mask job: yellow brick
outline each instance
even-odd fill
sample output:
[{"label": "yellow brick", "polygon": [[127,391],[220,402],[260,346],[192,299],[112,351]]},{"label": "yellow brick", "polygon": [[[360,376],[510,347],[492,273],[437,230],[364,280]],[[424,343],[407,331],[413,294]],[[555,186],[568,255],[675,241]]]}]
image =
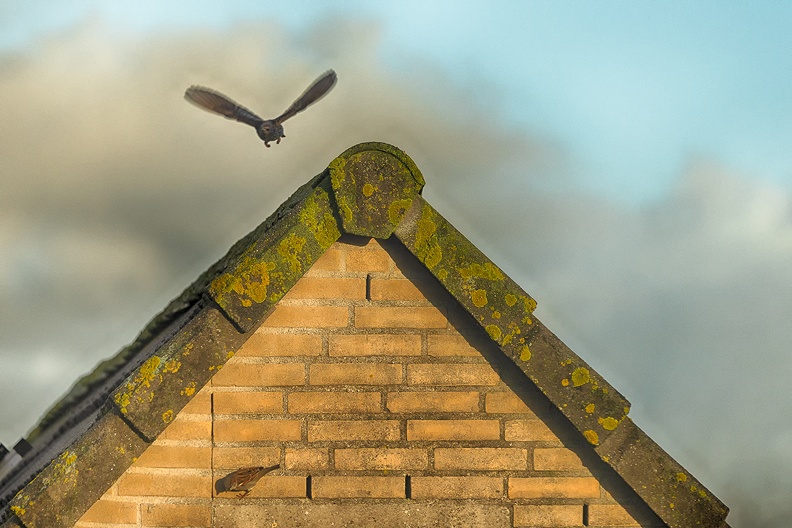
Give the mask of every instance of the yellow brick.
[{"label": "yellow brick", "polygon": [[405,477],[363,476],[316,476],[312,482],[312,492],[313,498],[406,498]]},{"label": "yellow brick", "polygon": [[462,499],[485,498],[500,498],[503,494],[503,479],[499,477],[465,476],[458,477],[454,476],[430,477],[412,477],[411,482],[411,498],[416,499]]},{"label": "yellow brick", "polygon": [[457,334],[436,334],[428,336],[428,354],[431,356],[452,356],[475,357],[483,357],[477,349],[470,345],[466,339],[462,336]]},{"label": "yellow brick", "polygon": [[211,441],[211,434],[212,424],[210,420],[202,420],[198,421],[188,420],[178,417],[163,430],[158,437],[158,440],[172,440],[189,441],[202,440]]},{"label": "yellow brick", "polygon": [[346,257],[346,270],[350,272],[385,272],[389,270],[391,260],[389,255],[385,251],[380,248],[363,248],[359,249],[350,247],[347,252]]},{"label": "yellow brick", "polygon": [[201,390],[183,407],[179,414],[186,414],[207,415],[211,415],[211,394],[205,390]]},{"label": "yellow brick", "polygon": [[214,408],[215,414],[221,415],[230,414],[279,414],[283,412],[283,394],[280,392],[214,392]]},{"label": "yellow brick", "polygon": [[305,371],[303,363],[265,364],[247,364],[239,362],[229,361],[212,379],[212,384],[216,387],[232,386],[243,387],[262,387],[303,385],[305,381]]},{"label": "yellow brick", "polygon": [[487,385],[491,386],[499,383],[500,379],[498,375],[489,364],[408,364],[407,369],[408,383],[412,385],[466,386]]},{"label": "yellow brick", "polygon": [[203,447],[171,446],[151,445],[142,453],[136,462],[136,466],[141,467],[180,468],[205,468],[207,469],[211,467],[211,447]]},{"label": "yellow brick", "polygon": [[142,521],[144,526],[149,527],[211,527],[211,506],[202,504],[147,504],[142,507]]},{"label": "yellow brick", "polygon": [[366,413],[380,412],[381,395],[377,392],[357,392],[353,393],[343,392],[296,392],[288,395],[288,407],[289,413]]},{"label": "yellow brick", "polygon": [[276,447],[219,447],[215,446],[212,451],[213,457],[213,464],[215,469],[222,469],[235,470],[243,467],[264,466],[271,466],[280,462],[280,448]]},{"label": "yellow brick", "polygon": [[509,478],[508,487],[509,498],[528,498],[532,499],[547,498],[600,498],[600,487],[598,481],[592,477],[533,477],[531,478]]},{"label": "yellow brick", "polygon": [[316,470],[329,468],[329,455],[327,449],[297,449],[287,448],[285,454],[285,468],[289,470]]},{"label": "yellow brick", "polygon": [[514,505],[514,527],[521,527],[526,526],[535,527],[577,527],[582,526],[583,520],[582,505]]},{"label": "yellow brick", "polygon": [[525,449],[513,448],[435,448],[434,453],[435,457],[435,469],[442,470],[523,470],[527,469],[527,453]]},{"label": "yellow brick", "polygon": [[343,255],[346,253],[342,246],[333,245],[323,253],[313,265],[307,274],[308,275],[318,271],[343,271]]},{"label": "yellow brick", "polygon": [[386,363],[335,363],[331,364],[315,363],[310,366],[309,379],[311,385],[387,385],[400,384],[402,380],[402,365]]},{"label": "yellow brick", "polygon": [[137,524],[137,516],[138,506],[136,502],[113,501],[104,499],[100,499],[91,506],[83,515],[79,522],[107,523],[126,524]]},{"label": "yellow brick", "polygon": [[262,478],[249,496],[254,498],[258,497],[267,498],[302,498],[306,497],[306,476],[287,476],[267,476]]},{"label": "yellow brick", "polygon": [[446,328],[447,320],[444,314],[434,306],[355,306],[355,325],[360,328]]},{"label": "yellow brick", "polygon": [[309,328],[321,328],[344,327],[348,325],[348,308],[343,306],[285,305],[278,304],[262,325],[266,327]]},{"label": "yellow brick", "polygon": [[538,419],[530,419],[528,420],[515,420],[507,421],[505,425],[505,441],[537,441],[558,442],[560,441],[544,422]]},{"label": "yellow brick", "polygon": [[549,471],[580,470],[584,469],[582,462],[578,456],[570,450],[565,448],[536,448],[534,451],[534,469],[540,471]]},{"label": "yellow brick", "polygon": [[332,421],[326,421],[308,422],[308,441],[313,442],[346,440],[347,441],[398,441],[401,437],[399,422],[395,420],[336,420]]},{"label": "yellow brick", "polygon": [[301,426],[299,421],[295,420],[216,420],[214,428],[214,437],[216,442],[237,442],[260,441],[299,441],[301,437]]},{"label": "yellow brick", "polygon": [[408,420],[407,425],[407,441],[432,440],[466,440],[470,441],[483,440],[500,440],[500,426],[498,420]]},{"label": "yellow brick", "polygon": [[528,407],[514,392],[492,392],[486,394],[485,408],[487,413],[501,413],[505,414],[526,413],[533,415],[532,411]]},{"label": "yellow brick", "polygon": [[210,497],[213,483],[210,476],[170,474],[153,474],[125,473],[118,479],[118,495],[123,496],[153,496],[176,497]]},{"label": "yellow brick", "polygon": [[391,448],[351,448],[347,449],[335,449],[335,468],[343,470],[415,470],[426,469],[428,465],[428,454],[425,449]]},{"label": "yellow brick", "polygon": [[370,291],[371,300],[379,301],[380,300],[407,300],[411,301],[426,300],[425,296],[413,282],[407,279],[375,279],[371,279]]},{"label": "yellow brick", "polygon": [[[589,507],[589,526],[608,526],[631,527],[638,527],[642,526],[641,522],[628,512],[622,505],[591,504]],[[655,525],[650,519],[646,519],[646,524]]]},{"label": "yellow brick", "polygon": [[361,300],[366,298],[366,279],[362,277],[357,278],[324,277],[303,277],[297,282],[283,299],[336,299]]},{"label": "yellow brick", "polygon": [[421,354],[421,336],[417,334],[359,334],[355,335],[331,335],[329,339],[329,355],[334,357],[349,356],[417,356]]},{"label": "yellow brick", "polygon": [[235,357],[281,357],[304,356],[316,356],[320,354],[322,349],[322,337],[317,334],[280,334],[268,333],[262,330],[251,336],[237,353]]},{"label": "yellow brick", "polygon": [[390,412],[397,413],[440,412],[477,412],[479,408],[479,392],[444,392],[438,391],[436,392],[393,392],[388,394],[387,408]]}]

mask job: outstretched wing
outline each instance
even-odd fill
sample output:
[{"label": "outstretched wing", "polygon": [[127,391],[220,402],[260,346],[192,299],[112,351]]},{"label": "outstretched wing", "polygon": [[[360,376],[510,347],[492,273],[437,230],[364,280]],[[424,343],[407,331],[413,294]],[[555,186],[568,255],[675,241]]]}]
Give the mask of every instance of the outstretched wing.
[{"label": "outstretched wing", "polygon": [[211,89],[199,86],[192,86],[185,91],[185,99],[198,106],[209,111],[246,124],[257,128],[263,123],[263,119],[249,110],[239,105],[229,98],[222,94]]},{"label": "outstretched wing", "polygon": [[303,110],[323,97],[326,93],[330,91],[335,84],[337,79],[336,73],[331,69],[326,72],[321,76],[282,114],[273,121],[279,124]]}]

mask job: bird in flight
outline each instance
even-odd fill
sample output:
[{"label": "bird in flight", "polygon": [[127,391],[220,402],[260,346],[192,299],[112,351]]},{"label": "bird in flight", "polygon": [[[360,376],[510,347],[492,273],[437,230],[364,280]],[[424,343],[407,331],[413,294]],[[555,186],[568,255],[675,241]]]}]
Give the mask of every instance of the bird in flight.
[{"label": "bird in flight", "polygon": [[265,120],[246,108],[241,106],[226,96],[211,89],[199,86],[192,86],[186,90],[185,97],[188,101],[206,110],[249,125],[255,128],[259,137],[264,141],[265,146],[269,148],[271,140],[279,144],[284,135],[282,123],[317,101],[330,91],[335,84],[337,79],[336,73],[332,70],[328,70],[311,84],[299,98],[284,112],[276,118]]}]

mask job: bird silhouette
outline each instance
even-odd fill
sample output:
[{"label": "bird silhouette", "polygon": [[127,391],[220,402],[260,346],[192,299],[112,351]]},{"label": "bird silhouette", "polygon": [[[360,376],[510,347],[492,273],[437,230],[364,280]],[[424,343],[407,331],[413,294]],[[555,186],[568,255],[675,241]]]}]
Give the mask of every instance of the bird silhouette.
[{"label": "bird silhouette", "polygon": [[282,123],[292,117],[320,99],[335,86],[337,78],[336,73],[332,70],[328,70],[311,84],[300,97],[296,99],[288,109],[276,118],[265,120],[246,108],[238,104],[223,94],[208,88],[200,86],[192,86],[186,90],[185,97],[188,101],[206,110],[249,125],[255,128],[259,137],[263,140],[266,147],[270,147],[271,140],[279,143],[285,136]]},{"label": "bird silhouette", "polygon": [[241,491],[237,498],[244,498],[264,475],[280,467],[280,464],[267,467],[254,467],[242,468],[232,472],[222,478],[217,480],[215,484],[215,489],[218,494],[228,491]]}]

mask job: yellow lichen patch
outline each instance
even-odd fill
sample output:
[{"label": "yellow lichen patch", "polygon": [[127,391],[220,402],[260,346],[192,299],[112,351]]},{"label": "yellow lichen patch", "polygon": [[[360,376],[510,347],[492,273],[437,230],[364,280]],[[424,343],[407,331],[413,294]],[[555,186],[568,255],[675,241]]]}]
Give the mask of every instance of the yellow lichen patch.
[{"label": "yellow lichen patch", "polygon": [[588,414],[590,414],[594,413],[595,409],[595,404],[593,403],[589,403],[591,404],[586,405],[585,410]]},{"label": "yellow lichen patch", "polygon": [[369,197],[374,193],[376,189],[373,185],[369,183],[365,183],[362,188],[362,192],[364,196]]},{"label": "yellow lichen patch", "polygon": [[226,360],[229,360],[234,356],[235,352],[233,351],[229,351],[226,355]]},{"label": "yellow lichen patch", "polygon": [[698,495],[702,498],[706,498],[707,494],[706,494],[705,490],[701,489],[698,491]]},{"label": "yellow lichen patch", "polygon": [[167,362],[166,362],[163,369],[165,372],[172,373],[177,373],[181,366],[181,362],[177,360],[171,360]]},{"label": "yellow lichen patch", "polygon": [[441,281],[446,279],[448,275],[448,274],[447,270],[443,269],[442,269],[437,272],[437,276]]},{"label": "yellow lichen patch", "polygon": [[188,356],[194,347],[194,343],[189,343],[184,346],[184,347],[182,351],[182,356]]},{"label": "yellow lichen patch", "polygon": [[492,324],[485,326],[485,329],[491,338],[497,342],[501,339],[502,335],[501,329],[497,325]]},{"label": "yellow lichen patch", "polygon": [[686,474],[682,472],[678,472],[676,475],[676,480],[683,483],[687,481],[687,476]]},{"label": "yellow lichen patch", "polygon": [[164,423],[170,423],[173,419],[174,414],[173,410],[167,410],[162,414],[162,418]]},{"label": "yellow lichen patch", "polygon": [[521,296],[523,303],[524,309],[529,313],[533,313],[537,306],[537,304],[535,300],[529,297],[525,296]]},{"label": "yellow lichen patch", "polygon": [[53,479],[62,479],[63,483],[75,485],[77,484],[78,470],[73,466],[77,460],[77,454],[69,451],[64,451],[59,458],[60,460],[55,465],[51,477]]},{"label": "yellow lichen patch", "polygon": [[161,358],[155,355],[148,359],[140,368],[137,376],[133,382],[137,385],[141,385],[146,387],[150,387],[150,383],[154,378],[161,362]]},{"label": "yellow lichen patch", "polygon": [[[500,311],[495,310],[492,314],[492,317],[496,319],[500,319],[502,315]],[[518,329],[519,331],[519,328]]]},{"label": "yellow lichen patch", "polygon": [[507,306],[511,307],[515,305],[517,301],[517,297],[512,294],[508,293],[510,294],[506,294],[505,299]]},{"label": "yellow lichen patch", "polygon": [[490,262],[485,262],[483,265],[478,263],[472,263],[468,266],[459,268],[459,273],[462,278],[466,280],[477,278],[500,281],[504,279],[504,275],[503,272]]},{"label": "yellow lichen patch", "polygon": [[183,396],[192,397],[194,394],[196,390],[196,383],[194,382],[190,382],[185,388],[180,391],[180,394]]},{"label": "yellow lichen patch", "polygon": [[582,386],[590,381],[590,375],[589,370],[584,367],[577,367],[572,373],[571,377],[573,385],[576,387]]},{"label": "yellow lichen patch", "polygon": [[123,455],[126,454],[126,451],[124,447],[122,446],[117,446],[116,449],[119,453]]},{"label": "yellow lichen patch", "polygon": [[524,361],[525,362],[529,361],[531,358],[531,352],[528,346],[523,346],[521,350],[520,356],[520,360]]},{"label": "yellow lichen patch", "polygon": [[569,386],[570,381],[566,378],[565,378],[561,380],[561,385],[565,387]]},{"label": "yellow lichen patch", "polygon": [[425,208],[423,212],[422,217],[418,220],[415,245],[416,255],[431,271],[442,259],[442,251],[438,243],[436,235],[437,225],[434,219],[434,214],[429,208]]},{"label": "yellow lichen patch", "polygon": [[606,417],[604,418],[600,417],[597,422],[606,430],[611,431],[616,429],[619,423],[618,419],[611,417]]},{"label": "yellow lichen patch", "polygon": [[560,363],[561,366],[566,366],[572,363],[572,360],[570,359],[565,359],[567,360],[562,360]]},{"label": "yellow lichen patch", "polygon": [[670,508],[673,509],[675,508],[675,504],[674,502],[670,502],[669,505]]},{"label": "yellow lichen patch", "polygon": [[598,435],[595,431],[591,430],[587,430],[583,432],[584,436],[589,443],[593,445],[597,445],[599,444],[599,440]]},{"label": "yellow lichen patch", "polygon": [[26,509],[22,507],[18,506],[11,506],[10,509],[13,513],[19,517],[21,517],[25,515],[26,511]]},{"label": "yellow lichen patch", "polygon": [[478,289],[472,292],[471,297],[473,304],[477,307],[481,308],[487,305],[488,301],[486,291],[482,289]]},{"label": "yellow lichen patch", "polygon": [[[325,208],[320,206],[319,199],[323,201],[328,199],[325,191],[318,189],[315,194],[307,198],[303,203],[299,213],[300,222],[308,228],[313,233],[316,240],[322,248],[327,248],[340,237],[337,223],[331,212]],[[342,196],[339,200],[339,207],[346,221],[351,221],[352,217],[352,211],[346,203],[341,203]]]},{"label": "yellow lichen patch", "polygon": [[265,301],[267,297],[267,288],[270,283],[270,272],[276,267],[274,262],[264,262],[247,254],[232,273],[225,273],[213,280],[210,286],[210,292],[213,296],[222,298],[226,294],[233,292],[241,297],[240,301],[243,306],[249,307],[254,302],[258,304]]},{"label": "yellow lichen patch", "polygon": [[393,201],[388,208],[388,216],[390,223],[394,226],[398,224],[405,213],[412,205],[412,199],[399,199]]},{"label": "yellow lichen patch", "polygon": [[119,409],[122,414],[127,414],[127,407],[130,403],[130,398],[129,393],[123,392],[115,394],[114,400]]},{"label": "yellow lichen patch", "polygon": [[291,233],[278,244],[278,254],[288,263],[292,273],[297,273],[302,271],[302,264],[300,257],[302,251],[306,243],[306,238],[298,236],[293,233]]}]

